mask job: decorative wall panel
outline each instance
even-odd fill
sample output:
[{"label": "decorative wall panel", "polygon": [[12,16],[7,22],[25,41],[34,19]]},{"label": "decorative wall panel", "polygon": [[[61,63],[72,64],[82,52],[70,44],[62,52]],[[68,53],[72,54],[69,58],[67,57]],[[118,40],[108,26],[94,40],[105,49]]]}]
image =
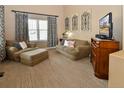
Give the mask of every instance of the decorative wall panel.
[{"label": "decorative wall panel", "polygon": [[81,30],[84,31],[90,31],[90,26],[91,28],[90,24],[91,26],[91,16],[90,12],[85,11],[81,16]]},{"label": "decorative wall panel", "polygon": [[5,42],[4,29],[4,6],[0,5],[0,62],[4,59],[6,55],[5,50]]},{"label": "decorative wall panel", "polygon": [[78,16],[76,15],[75,14],[72,18],[72,31],[77,31],[78,29]]},{"label": "decorative wall panel", "polygon": [[70,22],[69,24],[70,20],[69,22],[69,17],[66,17],[65,20],[65,31],[69,31],[70,29]]}]

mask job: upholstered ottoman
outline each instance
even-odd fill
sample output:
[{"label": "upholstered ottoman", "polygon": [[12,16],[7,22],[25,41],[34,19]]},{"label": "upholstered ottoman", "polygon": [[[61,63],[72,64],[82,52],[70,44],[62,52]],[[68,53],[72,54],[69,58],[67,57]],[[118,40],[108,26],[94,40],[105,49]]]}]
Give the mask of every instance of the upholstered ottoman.
[{"label": "upholstered ottoman", "polygon": [[20,55],[21,63],[32,66],[39,63],[48,58],[48,51],[45,49],[38,49],[34,50],[25,52]]}]

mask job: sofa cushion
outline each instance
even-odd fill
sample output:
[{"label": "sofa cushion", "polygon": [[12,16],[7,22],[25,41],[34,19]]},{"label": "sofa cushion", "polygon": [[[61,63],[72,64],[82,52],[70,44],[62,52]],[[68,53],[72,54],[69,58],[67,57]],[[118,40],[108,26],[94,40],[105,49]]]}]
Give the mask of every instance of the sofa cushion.
[{"label": "sofa cushion", "polygon": [[62,50],[64,50],[65,47],[66,49],[66,46],[59,45],[55,48]]},{"label": "sofa cushion", "polygon": [[25,52],[30,51],[37,49],[38,48],[25,48],[27,49],[23,49],[14,53],[14,60],[16,61],[20,61],[20,54]]},{"label": "sofa cushion", "polygon": [[17,48],[19,50],[21,50],[22,49],[19,43],[17,42],[13,42],[13,46]]},{"label": "sofa cushion", "polygon": [[89,45],[88,41],[82,40],[74,40],[76,41],[75,46],[84,45]]},{"label": "sofa cushion", "polygon": [[70,47],[66,47],[65,46],[64,51],[72,55],[76,55],[74,56],[78,55],[79,52],[74,48]]}]

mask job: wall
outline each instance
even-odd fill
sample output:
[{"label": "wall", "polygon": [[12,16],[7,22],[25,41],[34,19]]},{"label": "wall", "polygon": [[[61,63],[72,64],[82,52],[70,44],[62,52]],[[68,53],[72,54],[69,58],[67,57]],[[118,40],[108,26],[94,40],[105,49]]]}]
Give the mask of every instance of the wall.
[{"label": "wall", "polygon": [[[120,41],[122,47],[122,29],[123,31],[122,26],[122,6],[98,6],[99,5],[95,6],[97,5],[92,6],[94,5],[90,6],[76,6],[78,5],[73,6],[69,5],[71,6],[64,6],[64,17],[69,16],[70,18],[75,14],[77,14],[79,16],[82,14],[84,10],[85,11],[91,11],[91,24],[92,22],[91,26],[91,30],[90,32],[82,31],[81,31],[79,26],[79,30],[77,31],[73,31],[72,38],[74,38],[88,40],[90,41],[91,37],[94,37],[96,33],[97,35],[99,32],[99,19],[105,15],[109,12],[112,12],[113,18],[113,31],[114,37],[115,39]],[[80,17],[79,18],[79,25],[80,27],[81,19],[80,21]]]},{"label": "wall", "polygon": [[61,35],[64,28],[63,25],[64,27],[63,12],[63,6],[49,5],[22,5],[24,6],[20,5],[6,5],[5,8],[5,33],[6,31],[5,35],[7,40],[14,40],[15,38],[15,16],[13,12],[10,11],[12,10],[25,11],[29,12],[40,13],[53,15],[57,15],[59,16],[57,22],[58,20],[58,26],[57,24],[58,28],[57,26],[58,30],[58,34],[60,38],[60,34]]},{"label": "wall", "polygon": [[[73,32],[72,37],[73,38],[88,40],[90,41],[90,38],[96,36],[94,35],[99,33],[99,19],[109,12],[111,11],[113,15],[113,23],[114,38],[120,41],[121,46],[122,48],[122,30],[123,32],[122,23],[122,6],[101,6],[95,5],[90,6],[80,5],[81,6],[74,5],[70,6],[64,5],[66,6],[56,5],[58,6],[52,5],[27,5],[23,6],[19,5],[9,5],[5,6],[5,31],[6,39],[13,40],[14,40],[15,36],[15,17],[13,12],[11,12],[11,10],[15,10],[26,11],[30,12],[41,13],[48,14],[57,15],[59,16],[58,21],[58,33],[59,37],[63,36],[61,35],[64,31],[64,17],[69,16],[71,19],[72,15],[77,14],[80,16],[83,11],[91,11],[92,16],[91,19],[91,31],[89,32],[85,32],[80,30],[76,31]],[[79,19],[79,28],[80,26],[80,17]],[[124,42],[123,44],[123,49],[124,47]],[[124,38],[123,39],[124,41]]]},{"label": "wall", "polygon": [[124,77],[124,73],[123,75],[124,71],[124,51],[122,50],[123,51],[116,52],[111,54],[109,58],[109,77],[108,84],[108,88],[123,88],[124,86],[124,81],[123,83]]},{"label": "wall", "polygon": [[[124,16],[123,17],[123,42],[122,40],[123,44],[123,51],[124,49]],[[124,5],[123,7],[123,11],[122,9],[123,15],[124,15]]]}]

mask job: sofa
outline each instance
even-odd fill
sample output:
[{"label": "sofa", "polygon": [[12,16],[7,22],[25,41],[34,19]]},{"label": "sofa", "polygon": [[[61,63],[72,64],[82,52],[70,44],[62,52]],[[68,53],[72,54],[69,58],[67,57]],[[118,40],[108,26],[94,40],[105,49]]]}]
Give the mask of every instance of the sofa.
[{"label": "sofa", "polygon": [[30,43],[26,43],[26,45],[27,47],[23,49],[21,48],[19,42],[8,40],[6,42],[6,49],[7,59],[12,60],[17,62],[21,62],[21,63],[26,65],[33,66],[47,59],[48,57],[48,53],[47,49],[43,48],[39,48],[35,46],[36,45]]},{"label": "sofa", "polygon": [[20,59],[20,54],[24,52],[34,50],[38,48],[35,48],[35,45],[28,43],[27,44],[28,48],[23,49],[20,47],[18,42],[11,40],[7,40],[6,43],[6,51],[7,59],[15,61],[18,61],[19,63]]},{"label": "sofa", "polygon": [[[65,56],[73,60],[77,60],[85,57],[88,57],[90,53],[90,46],[89,42],[85,40],[71,39],[61,39],[61,40],[60,44],[56,47],[56,50]],[[69,41],[72,40],[70,41],[75,41],[74,47],[72,47],[64,46],[64,44],[65,40]]]}]

